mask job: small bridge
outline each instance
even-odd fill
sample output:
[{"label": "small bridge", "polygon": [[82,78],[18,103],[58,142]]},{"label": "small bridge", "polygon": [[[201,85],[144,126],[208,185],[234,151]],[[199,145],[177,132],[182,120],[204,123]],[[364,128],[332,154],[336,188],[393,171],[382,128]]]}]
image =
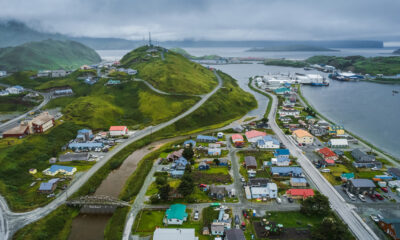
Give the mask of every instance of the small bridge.
[{"label": "small bridge", "polygon": [[73,207],[81,207],[81,212],[86,213],[110,213],[114,212],[117,207],[124,207],[129,206],[131,205],[127,202],[122,201],[113,197],[100,195],[94,195],[92,196],[84,196],[70,200],[66,201],[66,205]]}]

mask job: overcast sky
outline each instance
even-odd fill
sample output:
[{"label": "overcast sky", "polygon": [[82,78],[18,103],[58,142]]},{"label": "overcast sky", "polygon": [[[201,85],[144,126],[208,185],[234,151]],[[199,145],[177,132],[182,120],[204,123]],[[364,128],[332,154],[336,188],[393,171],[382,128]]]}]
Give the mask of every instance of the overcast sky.
[{"label": "overcast sky", "polygon": [[10,18],[23,21],[34,27],[48,31],[79,36],[106,37],[119,37],[131,39],[141,39],[151,31],[154,39],[161,40],[181,40],[185,39],[208,40],[321,40],[344,39],[366,39],[400,41],[400,0],[203,0],[57,0],[0,0],[0,18],[6,19]]}]

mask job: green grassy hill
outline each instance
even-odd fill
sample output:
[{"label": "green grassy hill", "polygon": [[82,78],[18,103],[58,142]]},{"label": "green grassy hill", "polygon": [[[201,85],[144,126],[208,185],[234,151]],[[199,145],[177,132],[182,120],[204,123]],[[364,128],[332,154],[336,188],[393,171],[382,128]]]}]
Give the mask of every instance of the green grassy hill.
[{"label": "green grassy hill", "polygon": [[347,71],[352,71],[358,73],[375,75],[378,74],[383,74],[388,76],[395,75],[400,73],[400,57],[395,56],[387,57],[374,57],[352,56],[345,57],[325,56],[315,56],[307,59],[306,62],[313,64],[326,64],[331,65],[339,69]]},{"label": "green grassy hill", "polygon": [[198,57],[194,56],[190,54],[185,50],[181,48],[171,48],[169,50],[182,55],[187,58],[197,60],[215,60],[222,59],[222,57],[218,55],[206,55]]},{"label": "green grassy hill", "polygon": [[60,69],[73,69],[85,64],[91,64],[100,62],[101,60],[100,56],[92,49],[80,43],[68,40],[64,41],[54,40],[46,40],[38,42],[30,42],[14,47],[0,48],[0,69],[11,71]]},{"label": "green grassy hill", "polygon": [[[155,47],[156,51],[152,52],[149,52],[149,47],[143,46],[132,51],[125,55],[121,60],[121,64],[125,67],[130,67],[138,70],[138,77],[147,81],[155,87],[165,92],[187,94],[204,94],[209,92],[218,85],[216,78],[212,72],[206,68],[190,61],[183,56],[172,51],[168,51],[162,48]],[[164,56],[164,61],[161,57],[162,53]]]}]

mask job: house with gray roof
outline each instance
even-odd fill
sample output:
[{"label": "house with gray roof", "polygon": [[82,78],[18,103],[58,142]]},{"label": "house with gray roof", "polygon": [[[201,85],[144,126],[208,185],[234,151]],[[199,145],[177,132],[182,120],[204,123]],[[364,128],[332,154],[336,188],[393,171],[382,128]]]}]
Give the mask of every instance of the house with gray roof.
[{"label": "house with gray roof", "polygon": [[233,228],[233,229],[226,230],[225,233],[225,240],[244,240],[246,239],[242,230],[240,229]]},{"label": "house with gray roof", "polygon": [[372,167],[382,168],[382,163],[376,160],[375,156],[367,154],[359,149],[354,149],[351,153],[355,161],[354,163],[353,161],[353,165],[358,168],[364,168],[362,167],[369,168],[374,168]]},{"label": "house with gray roof", "polygon": [[372,180],[368,179],[349,179],[346,184],[346,187],[348,191],[354,194],[373,194],[376,187],[376,186]]},{"label": "house with gray roof", "polygon": [[245,159],[245,163],[246,169],[257,169],[257,162],[255,157],[253,156],[246,156]]},{"label": "house with gray roof", "polygon": [[220,200],[224,198],[226,195],[226,191],[225,187],[221,186],[217,186],[213,184],[210,186],[209,195],[211,197]]},{"label": "house with gray roof", "polygon": [[89,153],[85,152],[81,153],[76,153],[68,152],[60,156],[59,157],[59,161],[62,162],[79,161],[88,161],[89,159]]}]

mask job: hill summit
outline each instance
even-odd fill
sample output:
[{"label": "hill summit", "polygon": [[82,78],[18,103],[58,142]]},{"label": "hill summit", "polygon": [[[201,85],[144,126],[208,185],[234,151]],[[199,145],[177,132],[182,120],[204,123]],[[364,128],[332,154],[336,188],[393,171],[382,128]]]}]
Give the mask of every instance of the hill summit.
[{"label": "hill summit", "polygon": [[50,39],[37,42],[30,42],[14,47],[0,48],[0,69],[10,71],[35,70],[48,69],[46,70],[61,69],[73,69],[85,64],[92,64],[100,62],[101,60],[100,56],[92,49],[78,42],[67,40],[52,40]]}]

